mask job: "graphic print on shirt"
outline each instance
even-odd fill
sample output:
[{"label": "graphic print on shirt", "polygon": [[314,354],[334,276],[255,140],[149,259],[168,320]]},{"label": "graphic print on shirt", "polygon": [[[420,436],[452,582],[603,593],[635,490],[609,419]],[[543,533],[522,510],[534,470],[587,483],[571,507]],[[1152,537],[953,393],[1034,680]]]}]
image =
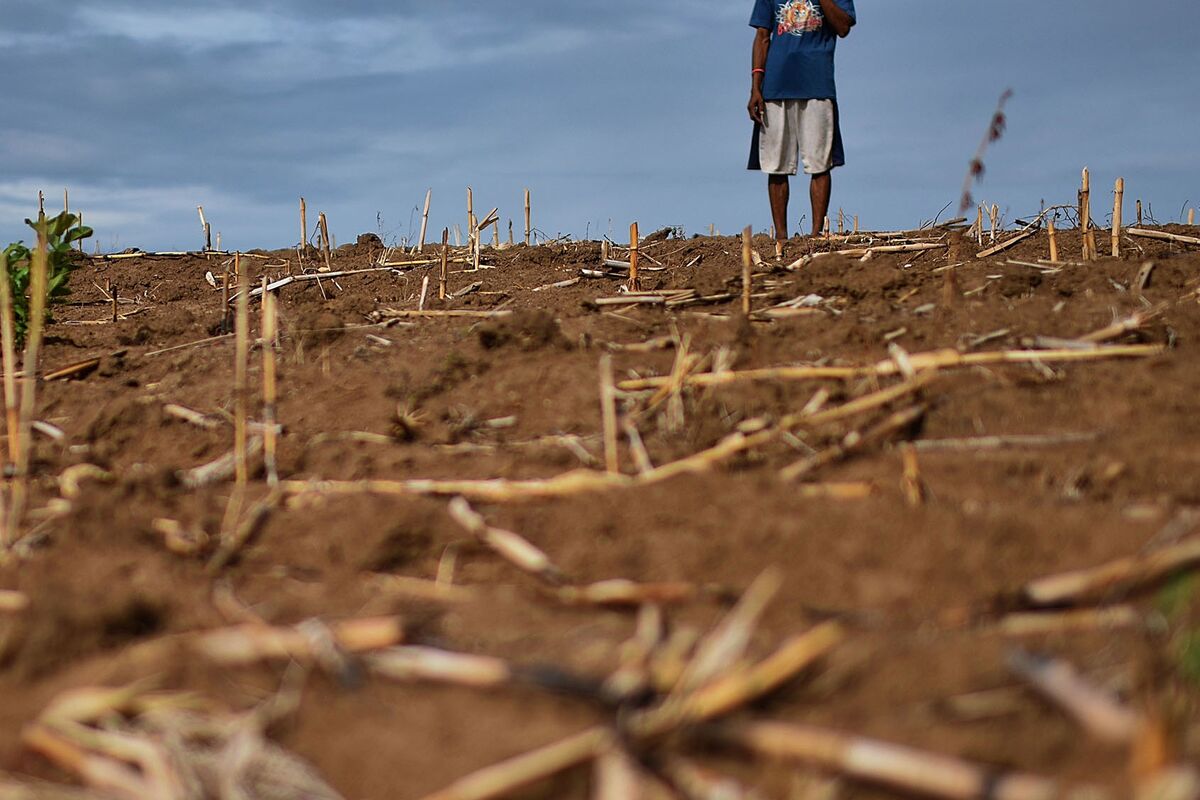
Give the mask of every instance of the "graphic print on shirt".
[{"label": "graphic print on shirt", "polygon": [[777,11],[777,35],[790,34],[796,36],[802,36],[807,33],[820,29],[824,23],[823,15],[817,3],[812,0],[787,0],[779,5]]}]

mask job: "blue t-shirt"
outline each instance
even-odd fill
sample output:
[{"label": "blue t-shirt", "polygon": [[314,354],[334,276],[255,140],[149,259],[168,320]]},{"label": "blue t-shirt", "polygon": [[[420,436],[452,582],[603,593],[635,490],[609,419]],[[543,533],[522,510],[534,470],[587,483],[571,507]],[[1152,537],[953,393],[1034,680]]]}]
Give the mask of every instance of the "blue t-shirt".
[{"label": "blue t-shirt", "polygon": [[[764,100],[836,99],[834,71],[834,56],[838,37],[830,25],[826,25],[819,0],[756,0],[750,23],[752,27],[772,30],[772,36],[762,88]],[[853,0],[833,0],[854,19],[855,13]]]}]

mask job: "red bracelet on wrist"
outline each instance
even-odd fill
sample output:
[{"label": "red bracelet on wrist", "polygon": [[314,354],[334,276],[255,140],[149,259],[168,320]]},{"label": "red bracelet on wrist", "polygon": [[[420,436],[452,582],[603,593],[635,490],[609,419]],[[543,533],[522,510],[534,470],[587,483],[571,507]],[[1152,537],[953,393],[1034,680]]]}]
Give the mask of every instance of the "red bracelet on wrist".
[{"label": "red bracelet on wrist", "polygon": [[756,68],[752,69],[752,74],[759,73],[761,73],[765,74],[766,70],[763,68]]}]

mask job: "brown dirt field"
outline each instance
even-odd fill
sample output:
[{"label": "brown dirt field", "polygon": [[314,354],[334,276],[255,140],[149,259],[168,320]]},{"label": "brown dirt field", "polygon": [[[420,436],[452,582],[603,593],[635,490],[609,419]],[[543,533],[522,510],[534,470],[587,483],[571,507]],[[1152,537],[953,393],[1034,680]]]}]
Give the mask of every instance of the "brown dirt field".
[{"label": "brown dirt field", "polygon": [[[982,262],[968,241],[931,253],[821,258],[791,273],[778,268],[756,281],[756,309],[812,293],[826,300],[815,314],[768,322],[742,320],[736,302],[672,311],[648,306],[609,312],[590,301],[617,293],[617,279],[585,279],[574,286],[531,291],[599,266],[599,243],[567,243],[484,252],[485,271],[450,275],[450,291],[482,280],[481,291],[444,303],[436,300],[436,269],[426,267],[293,285],[281,289],[280,472],[285,479],[544,478],[603,463],[597,364],[608,346],[679,334],[701,355],[726,348],[734,370],[792,364],[871,364],[888,357],[888,340],[912,353],[970,346],[972,338],[1006,330],[975,350],[1021,349],[1032,336],[1079,337],[1143,307],[1132,284],[1145,261],[1157,264],[1144,299],[1169,304],[1162,317],[1118,341],[1170,343],[1169,351],[1151,358],[958,369],[926,391],[930,411],[908,438],[935,439],[989,435],[1095,433],[1093,441],[1045,447],[920,453],[927,503],[912,508],[902,492],[902,457],[894,445],[874,446],[808,476],[814,482],[868,481],[875,492],[854,501],[807,496],[777,475],[809,446],[819,448],[884,415],[877,412],[763,447],[715,470],[655,484],[531,502],[474,505],[494,525],[518,532],[546,551],[571,580],[685,581],[720,588],[668,612],[672,625],[708,627],[768,565],[780,568],[786,581],[753,638],[755,656],[826,618],[843,619],[851,635],[821,666],[741,715],[809,722],[983,762],[1127,791],[1128,748],[1096,742],[1007,671],[1005,655],[1018,646],[1065,659],[1162,723],[1179,759],[1200,759],[1200,644],[1189,648],[1200,605],[1181,582],[1127,596],[1145,619],[1140,628],[1014,638],[998,632],[994,615],[1030,579],[1142,552],[1179,513],[1200,505],[1199,252],[1163,241],[1128,240],[1125,258],[1065,267],[1056,275],[1007,261],[1046,258],[1045,233]],[[217,535],[232,483],[187,492],[174,475],[230,451],[233,425],[202,428],[166,414],[170,402],[213,415],[232,411],[233,339],[151,355],[219,333],[222,299],[203,277],[220,259],[150,257],[89,264],[74,276],[72,305],[57,308],[43,357],[46,370],[106,355],[91,375],[40,387],[38,418],[61,428],[66,439],[35,438],[35,510],[59,496],[58,475],[83,462],[112,471],[114,482],[87,482],[67,511],[36,524],[34,547],[0,567],[0,589],[27,594],[28,609],[0,617],[0,774],[69,781],[20,742],[21,729],[65,689],[156,676],[164,688],[197,691],[231,708],[247,709],[277,687],[283,668],[219,669],[188,649],[193,633],[230,624],[214,604],[205,562],[168,553],[151,523],[168,517]],[[432,579],[447,546],[468,539],[437,497],[303,495],[277,510],[221,577],[244,603],[273,624],[396,613],[406,621],[409,641],[603,678],[635,626],[633,613],[562,607],[538,590],[537,582],[476,545],[461,548],[456,581],[479,592],[459,605],[419,601],[380,588],[372,572]],[[278,736],[348,798],[420,798],[470,772],[612,717],[593,703],[527,688],[488,691],[370,680],[353,689],[314,673],[298,711]],[[754,383],[685,392],[681,427],[659,412],[639,419],[649,457],[658,466],[714,445],[748,418],[799,411],[821,387],[835,404],[872,390],[871,380]],[[643,287],[739,292],[740,242],[731,238],[699,238],[647,244],[642,253],[667,268],[646,274]],[[697,746],[690,752],[777,797],[790,796],[793,768],[709,753]],[[409,319],[385,328],[374,314],[383,308],[414,309],[424,276],[432,277],[430,308],[513,310],[503,319]],[[614,351],[618,378],[669,374],[674,347],[648,352]],[[970,720],[951,710],[958,695],[1012,688],[1002,710]],[[587,797],[587,773],[579,770],[519,797]],[[137,313],[112,325],[97,285],[108,279]],[[337,252],[335,270],[370,267],[377,253],[361,244]],[[395,436],[398,404],[419,412],[422,423],[411,441]],[[286,274],[287,251],[249,262],[253,276]],[[962,297],[946,305],[942,268],[952,256]],[[842,797],[891,797],[886,791],[847,783]],[[1063,253],[1078,253],[1078,234],[1060,233]],[[261,472],[255,472],[252,500],[267,494]],[[623,441],[620,462],[632,475],[632,458]],[[788,261],[816,244],[796,242]],[[250,378],[262,375],[256,349]]]}]

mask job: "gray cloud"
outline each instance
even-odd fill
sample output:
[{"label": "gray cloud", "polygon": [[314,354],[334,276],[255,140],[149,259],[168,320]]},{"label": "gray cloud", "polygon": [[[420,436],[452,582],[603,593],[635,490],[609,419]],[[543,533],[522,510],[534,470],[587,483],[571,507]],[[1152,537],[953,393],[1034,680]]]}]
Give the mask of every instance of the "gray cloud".
[{"label": "gray cloud", "polygon": [[[0,240],[16,239],[41,187],[57,199],[64,185],[100,226],[101,242],[172,248],[199,244],[195,205],[202,204],[231,247],[293,243],[297,197],[327,212],[341,240],[381,224],[386,235],[407,234],[412,210],[432,185],[435,227],[462,222],[465,185],[473,184],[480,204],[516,215],[524,186],[534,189],[537,224],[548,233],[621,232],[631,220],[733,231],[748,222],[767,225],[763,181],[743,170],[749,134],[744,109],[749,56],[748,2],[725,0],[612,0],[601,5],[544,0],[493,2],[250,0],[169,6],[155,0],[6,1],[0,55],[10,113],[0,120]],[[850,165],[838,173],[835,201],[874,227],[911,224],[956,198],[963,171],[1001,89],[1014,86],[1010,133],[991,153],[981,197],[1021,214],[1041,202],[1069,200],[1084,162],[1105,180],[1123,173],[1135,193],[1174,213],[1187,198],[1200,204],[1200,165],[1193,140],[1200,121],[1185,74],[1200,21],[1200,6],[1158,0],[1132,8],[1115,0],[1015,1],[1001,6],[946,0],[905,3],[858,0],[860,25],[839,51],[839,78]]]}]

